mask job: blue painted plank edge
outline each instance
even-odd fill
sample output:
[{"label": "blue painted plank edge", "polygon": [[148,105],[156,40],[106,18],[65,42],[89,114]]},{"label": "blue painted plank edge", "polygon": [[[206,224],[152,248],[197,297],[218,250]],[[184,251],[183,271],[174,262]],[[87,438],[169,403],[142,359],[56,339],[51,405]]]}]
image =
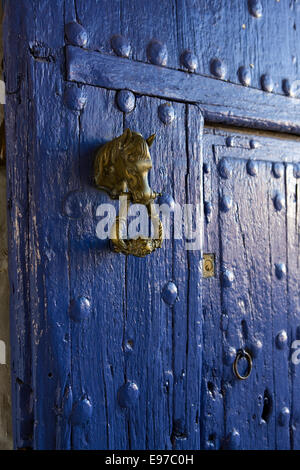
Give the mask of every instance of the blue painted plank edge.
[{"label": "blue painted plank edge", "polygon": [[199,103],[206,121],[252,128],[274,130],[300,134],[300,114],[299,100],[292,98],[245,87],[209,77],[187,73],[158,66],[102,54],[98,52],[85,50],[79,47],[67,46],[66,51],[67,80],[112,89],[129,89],[136,93],[189,103]]}]

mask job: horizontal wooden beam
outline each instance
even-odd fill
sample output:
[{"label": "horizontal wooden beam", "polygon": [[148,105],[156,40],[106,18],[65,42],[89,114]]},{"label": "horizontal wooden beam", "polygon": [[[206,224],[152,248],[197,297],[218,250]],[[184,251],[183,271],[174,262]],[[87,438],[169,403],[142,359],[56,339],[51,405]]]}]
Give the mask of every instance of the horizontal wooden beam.
[{"label": "horizontal wooden beam", "polygon": [[300,134],[300,101],[297,99],[242,86],[209,77],[167,68],[107,55],[98,52],[85,50],[79,47],[67,46],[66,51],[67,79],[75,82],[112,89],[128,89],[136,93],[151,96],[161,97],[162,99],[193,103],[198,103],[207,121],[252,128],[272,130]]}]

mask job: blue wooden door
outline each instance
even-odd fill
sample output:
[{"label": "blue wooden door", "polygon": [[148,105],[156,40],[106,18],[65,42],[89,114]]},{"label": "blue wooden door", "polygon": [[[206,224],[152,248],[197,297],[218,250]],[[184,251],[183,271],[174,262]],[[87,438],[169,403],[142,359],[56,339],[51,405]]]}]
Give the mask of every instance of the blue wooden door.
[{"label": "blue wooden door", "polygon": [[[294,424],[298,418],[299,370],[293,358],[294,347],[298,338],[298,327],[299,295],[295,287],[299,282],[299,229],[296,223],[299,201],[298,185],[295,162],[299,161],[300,149],[298,141],[281,140],[280,136],[270,135],[263,136],[235,130],[206,129],[204,141],[204,196],[205,218],[204,251],[215,254],[217,276],[203,281],[203,309],[202,414],[201,440],[203,448],[210,449],[226,448],[233,449],[287,449],[299,447],[299,434]],[[247,380],[238,380],[233,371],[233,365],[237,352],[241,348],[249,352],[253,361],[253,370]],[[241,364],[241,371],[245,372],[246,364]]]},{"label": "blue wooden door", "polygon": [[[274,32],[262,14],[260,2],[240,2],[234,11],[230,2],[179,1],[153,2],[79,0],[75,1],[7,0],[5,6],[6,123],[10,257],[13,414],[15,448],[56,449],[249,449],[299,448],[299,370],[292,356],[299,334],[299,138],[286,133],[300,134],[299,104],[290,85],[279,91],[277,55],[292,46],[273,48],[273,34],[282,22],[279,18],[296,21],[297,9],[275,4],[282,14],[274,17]],[[174,224],[161,249],[142,259],[114,253],[108,240],[97,238],[98,205],[112,202],[108,195],[94,186],[93,165],[97,149],[129,128],[147,137],[157,133],[151,149],[153,167],[150,173],[150,185],[170,207],[201,204],[196,224],[202,240],[197,250],[186,250],[186,238],[176,239]],[[232,367],[240,349],[251,358],[251,372],[247,380],[240,380]],[[271,64],[244,45],[261,36]],[[211,277],[202,278],[203,253],[215,262]],[[242,357],[237,368],[241,375],[248,373]],[[292,62],[285,69],[295,78]],[[236,52],[236,37],[243,46]]]}]

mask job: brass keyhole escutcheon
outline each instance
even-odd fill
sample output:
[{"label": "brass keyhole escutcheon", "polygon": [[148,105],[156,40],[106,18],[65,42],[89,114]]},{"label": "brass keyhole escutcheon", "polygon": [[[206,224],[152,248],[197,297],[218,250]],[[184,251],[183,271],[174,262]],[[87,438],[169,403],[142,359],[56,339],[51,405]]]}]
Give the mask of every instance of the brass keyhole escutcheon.
[{"label": "brass keyhole escutcheon", "polygon": [[[112,228],[111,239],[113,246],[115,252],[142,257],[146,256],[162,246],[163,238],[163,229],[161,221],[155,211],[154,204],[155,198],[161,194],[153,192],[148,183],[148,174],[152,166],[152,162],[149,150],[155,138],[155,134],[151,135],[148,139],[144,139],[141,134],[126,129],[123,134],[102,146],[97,153],[94,166],[94,179],[97,187],[106,191],[112,199],[116,199],[122,196],[126,199],[125,207],[123,207]],[[153,238],[149,237],[139,237],[128,240],[126,236],[122,237],[122,228],[126,226],[126,222],[129,209],[130,203],[141,204],[146,206],[148,213],[154,227],[155,236]]]},{"label": "brass keyhole escutcheon", "polygon": [[206,278],[214,277],[215,275],[215,255],[211,253],[207,253],[203,254],[203,277]]}]

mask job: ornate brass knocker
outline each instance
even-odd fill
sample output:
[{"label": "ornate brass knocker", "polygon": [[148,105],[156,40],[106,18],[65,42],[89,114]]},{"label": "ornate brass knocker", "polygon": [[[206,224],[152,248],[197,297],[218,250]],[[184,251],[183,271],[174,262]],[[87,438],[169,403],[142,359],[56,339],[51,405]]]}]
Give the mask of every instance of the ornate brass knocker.
[{"label": "ornate brass knocker", "polygon": [[[94,174],[95,182],[98,188],[106,191],[113,200],[123,196],[125,201],[115,222],[112,228],[111,239],[115,251],[127,255],[131,254],[139,257],[143,257],[151,253],[162,246],[163,238],[163,229],[162,224],[154,209],[154,199],[161,194],[152,191],[148,182],[148,173],[152,167],[152,162],[149,149],[155,138],[155,134],[144,140],[140,133],[133,132],[127,128],[122,135],[103,145],[97,153],[95,161]],[[144,237],[139,237],[128,240],[122,237],[122,229],[127,226],[127,218],[130,202],[145,205],[149,215],[153,224],[155,236],[154,238]]]}]

